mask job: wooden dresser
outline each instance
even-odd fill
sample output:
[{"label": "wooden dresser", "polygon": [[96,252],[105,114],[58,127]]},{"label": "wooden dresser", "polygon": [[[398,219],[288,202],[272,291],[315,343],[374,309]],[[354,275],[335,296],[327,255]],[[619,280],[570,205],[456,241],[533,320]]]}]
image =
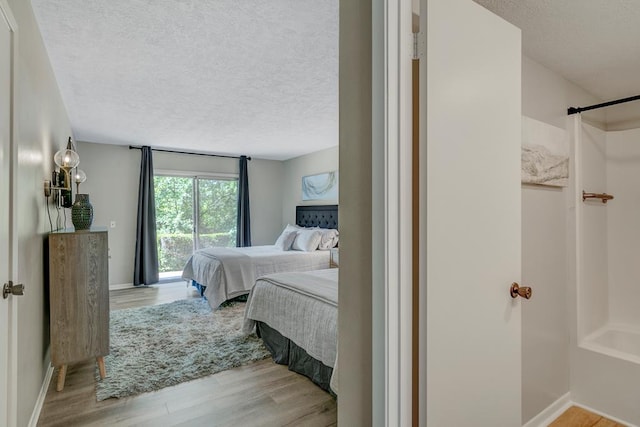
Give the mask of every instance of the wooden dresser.
[{"label": "wooden dresser", "polygon": [[96,357],[102,379],[106,375],[103,356],[109,354],[109,317],[108,236],[106,228],[96,228],[84,231],[67,230],[50,233],[48,237],[49,261],[51,354],[52,365],[59,368],[58,375],[57,390],[61,391],[64,387],[67,365]]}]

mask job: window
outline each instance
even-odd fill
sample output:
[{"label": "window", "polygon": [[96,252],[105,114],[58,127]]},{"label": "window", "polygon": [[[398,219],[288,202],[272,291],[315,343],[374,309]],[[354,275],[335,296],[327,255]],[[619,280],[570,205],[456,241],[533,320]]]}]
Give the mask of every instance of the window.
[{"label": "window", "polygon": [[161,173],[154,176],[157,239],[160,278],[179,277],[184,266],[189,257],[195,250],[212,246],[236,246],[237,201],[238,181],[236,177],[202,176],[190,176],[186,174],[167,174]]}]

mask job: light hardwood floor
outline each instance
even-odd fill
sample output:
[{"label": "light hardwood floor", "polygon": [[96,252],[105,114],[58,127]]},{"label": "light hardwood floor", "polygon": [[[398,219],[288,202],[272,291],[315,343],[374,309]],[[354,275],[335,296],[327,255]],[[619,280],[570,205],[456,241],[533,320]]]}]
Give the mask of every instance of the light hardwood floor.
[{"label": "light hardwood floor", "polygon": [[548,427],[625,427],[625,426],[579,407],[572,406],[553,422]]},{"label": "light hardwood floor", "polygon": [[[154,392],[121,399],[110,399],[96,403],[95,390],[95,361],[91,360],[83,363],[69,366],[64,391],[55,392],[55,381],[51,382],[37,426],[235,426],[336,426],[337,406],[335,399],[301,375],[291,372],[284,366],[275,364],[270,358],[252,364],[218,373],[211,376],[177,385]],[[180,299],[199,297],[196,291],[186,287],[184,281],[173,284],[154,285],[146,288],[117,290],[110,291],[110,310],[165,303]]]}]

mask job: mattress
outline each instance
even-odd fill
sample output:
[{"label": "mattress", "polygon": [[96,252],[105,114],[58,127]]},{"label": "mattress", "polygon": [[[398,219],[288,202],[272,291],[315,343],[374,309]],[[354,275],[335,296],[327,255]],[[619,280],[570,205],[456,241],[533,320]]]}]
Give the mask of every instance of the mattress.
[{"label": "mattress", "polygon": [[182,279],[191,280],[205,287],[204,294],[212,309],[216,309],[221,303],[227,300],[249,292],[258,277],[272,273],[315,270],[329,267],[329,251],[315,251],[311,252],[293,251],[283,251],[277,247],[269,245],[237,248],[209,248],[196,251],[188,260],[182,272]]}]

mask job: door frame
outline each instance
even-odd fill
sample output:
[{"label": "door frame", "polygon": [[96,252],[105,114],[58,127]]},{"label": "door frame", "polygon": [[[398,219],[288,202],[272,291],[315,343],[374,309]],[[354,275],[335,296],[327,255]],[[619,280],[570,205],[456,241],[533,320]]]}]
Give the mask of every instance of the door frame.
[{"label": "door frame", "polygon": [[[9,133],[10,168],[9,173],[10,178],[9,189],[9,236],[10,278],[2,278],[2,283],[7,279],[11,279],[18,284],[18,262],[17,251],[18,247],[17,228],[17,207],[15,201],[18,193],[17,184],[17,127],[18,121],[16,115],[16,82],[17,70],[18,26],[13,14],[6,0],[0,0],[0,13],[8,24],[12,34],[11,41],[11,84],[10,107],[9,111],[11,127]],[[0,419],[0,424],[4,423],[8,426],[17,426],[17,405],[18,365],[17,360],[18,339],[17,335],[18,313],[19,304],[15,303],[15,298],[11,296],[7,299],[8,305],[8,325],[1,325],[8,331],[7,368],[6,400],[7,408],[6,419]]]},{"label": "door frame", "polygon": [[[417,178],[423,184],[419,186],[418,193],[419,198],[418,207],[418,251],[422,259],[426,259],[427,247],[427,223],[426,219],[427,205],[427,131],[427,66],[426,62],[427,22],[427,4],[429,0],[419,0],[419,30],[417,38],[417,51],[420,62],[418,73],[419,84],[418,107],[419,113],[418,162],[420,166]],[[422,426],[427,426],[427,407],[426,403],[427,383],[427,279],[427,270],[426,266],[419,268],[418,277],[418,288],[419,288],[417,321],[420,334],[418,338],[418,371],[413,381],[417,381],[418,415],[417,425]]]},{"label": "door frame", "polygon": [[[385,37],[384,42],[384,93],[385,97],[384,114],[384,259],[384,284],[385,294],[384,303],[385,333],[385,426],[411,425],[413,399],[418,399],[413,394],[412,383],[417,380],[413,375],[412,278],[413,231],[412,226],[413,209],[412,170],[413,130],[412,125],[413,117],[413,80],[412,76],[413,58],[413,30],[412,21],[413,5],[411,0],[386,0],[384,18]],[[374,305],[373,317],[377,316]]]},{"label": "door frame", "polygon": [[339,280],[350,285],[340,287],[339,328],[339,375],[338,424],[390,426],[411,424],[412,390],[412,312],[411,308],[412,276],[411,190],[412,110],[412,0],[340,1],[339,129],[340,143],[339,166],[341,171],[340,190],[340,210],[342,266]]}]

